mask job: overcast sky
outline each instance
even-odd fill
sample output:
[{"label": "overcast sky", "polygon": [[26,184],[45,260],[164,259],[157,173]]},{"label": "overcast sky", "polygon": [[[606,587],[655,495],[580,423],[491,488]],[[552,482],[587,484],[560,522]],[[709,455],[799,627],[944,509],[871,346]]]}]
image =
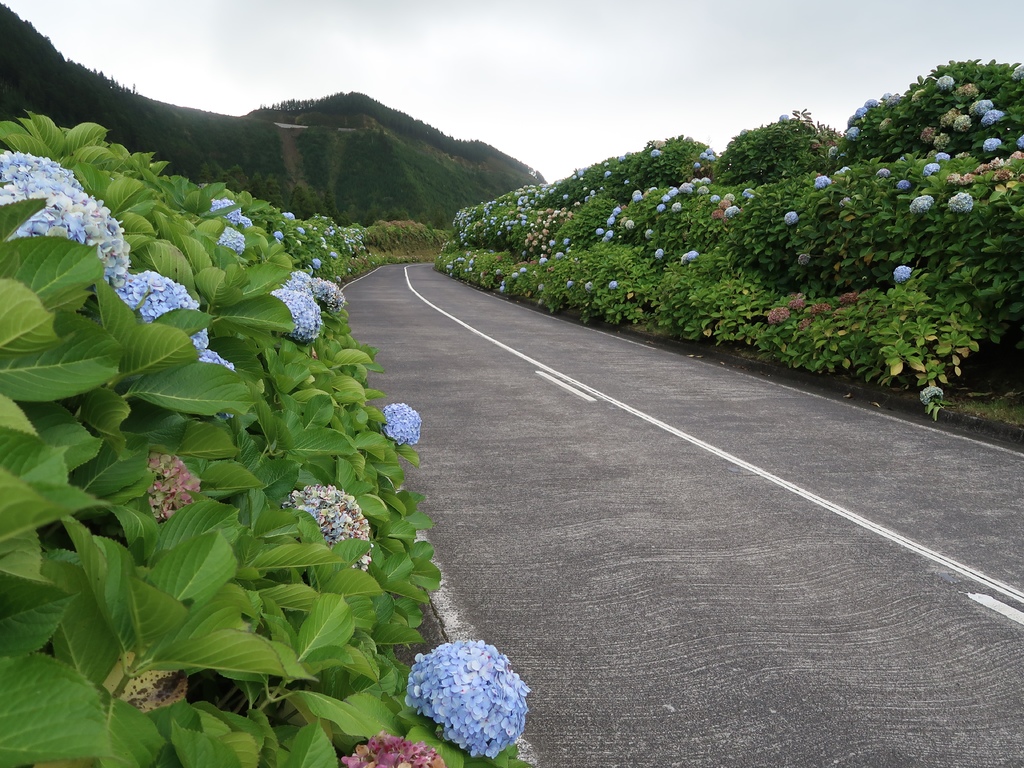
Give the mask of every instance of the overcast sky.
[{"label": "overcast sky", "polygon": [[642,148],[648,140],[688,135],[721,151],[741,129],[758,127],[796,109],[809,109],[816,120],[844,129],[849,115],[867,99],[906,90],[909,84],[949,60],[1022,61],[1017,0],[989,0],[978,7],[960,0],[861,0],[841,3],[822,0],[631,0],[522,0],[496,3],[485,0],[178,0],[160,3],[138,0],[2,0],[49,39],[64,56],[156,100],[237,116],[274,102],[358,91],[457,138],[482,140],[534,168],[552,182],[584,166]]}]

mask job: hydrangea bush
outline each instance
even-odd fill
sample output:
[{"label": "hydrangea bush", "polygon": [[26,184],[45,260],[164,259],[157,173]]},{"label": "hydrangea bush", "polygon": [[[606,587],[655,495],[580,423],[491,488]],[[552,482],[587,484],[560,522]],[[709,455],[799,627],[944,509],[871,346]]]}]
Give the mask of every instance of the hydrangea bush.
[{"label": "hydrangea bush", "polygon": [[[20,310],[0,320],[0,522],[0,619],[6,627],[0,663],[0,720],[19,723],[0,738],[0,764],[236,765],[339,764],[339,756],[368,755],[371,739],[381,761],[404,758],[435,768],[467,765],[467,752],[435,735],[433,721],[405,704],[409,668],[395,655],[394,647],[419,642],[423,605],[441,580],[429,544],[416,536],[432,523],[417,507],[422,497],[404,488],[405,464],[419,465],[415,450],[382,434],[387,417],[369,401],[384,396],[368,386],[376,351],[352,339],[338,281],[310,273],[312,260],[288,252],[293,219],[248,195],[163,174],[163,164],[104,141],[104,128],[86,123],[67,130],[37,115],[1,125],[3,189],[0,207],[0,300]],[[298,323],[276,294],[285,286],[322,314],[316,333]],[[217,243],[229,224],[244,229],[244,249]],[[498,755],[502,767],[522,768],[511,745]]]}]

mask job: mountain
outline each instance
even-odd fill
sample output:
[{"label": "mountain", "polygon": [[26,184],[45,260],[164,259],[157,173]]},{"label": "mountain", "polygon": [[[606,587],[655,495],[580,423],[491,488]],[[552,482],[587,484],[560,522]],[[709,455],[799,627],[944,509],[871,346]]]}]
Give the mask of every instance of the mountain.
[{"label": "mountain", "polygon": [[170,162],[169,171],[200,181],[227,181],[236,191],[247,190],[301,216],[324,212],[342,222],[410,218],[446,227],[457,209],[543,179],[524,164],[479,141],[456,140],[426,124],[359,93],[337,94],[316,100],[287,102],[234,117],[163,103],[144,97],[101,73],[67,60],[30,24],[0,4],[0,119],[14,120],[30,112],[45,114],[64,127],[91,120],[109,129],[108,139]]}]

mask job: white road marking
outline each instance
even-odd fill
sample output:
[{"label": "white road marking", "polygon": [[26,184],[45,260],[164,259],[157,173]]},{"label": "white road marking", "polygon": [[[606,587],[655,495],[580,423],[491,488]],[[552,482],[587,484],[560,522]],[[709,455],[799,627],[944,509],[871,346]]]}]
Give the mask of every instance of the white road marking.
[{"label": "white road marking", "polygon": [[580,391],[564,382],[545,372],[539,370],[534,372],[543,378],[575,395],[580,398],[590,402],[596,402],[596,399],[585,393]]},{"label": "white road marking", "polygon": [[1016,609],[988,595],[975,593],[971,593],[967,596],[976,602],[997,612],[1018,623],[1024,625],[1024,612]]},{"label": "white road marking", "polygon": [[640,419],[758,476],[804,499],[900,546],[1020,603],[1024,603],[1024,591],[989,576],[978,570],[933,550],[799,486],[678,429],[566,375],[485,334],[427,300],[412,286],[407,267],[405,271],[406,282],[410,291],[428,306],[471,332],[555,377]]}]

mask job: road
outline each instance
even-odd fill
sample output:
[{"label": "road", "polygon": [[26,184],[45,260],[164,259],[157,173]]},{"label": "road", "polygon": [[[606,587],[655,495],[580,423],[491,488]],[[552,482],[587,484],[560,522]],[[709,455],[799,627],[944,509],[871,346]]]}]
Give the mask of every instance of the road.
[{"label": "road", "polygon": [[462,285],[421,264],[381,268],[345,288],[354,337],[377,348],[386,372],[371,379],[394,402],[407,402],[423,416],[420,469],[409,468],[406,486],[427,496],[421,508],[436,521],[430,535],[445,582],[436,601],[450,637],[481,637],[506,653],[531,690],[525,740],[535,766],[846,766],[872,768],[1024,766],[1024,561],[1024,454],[732,368],[554,318]]}]

